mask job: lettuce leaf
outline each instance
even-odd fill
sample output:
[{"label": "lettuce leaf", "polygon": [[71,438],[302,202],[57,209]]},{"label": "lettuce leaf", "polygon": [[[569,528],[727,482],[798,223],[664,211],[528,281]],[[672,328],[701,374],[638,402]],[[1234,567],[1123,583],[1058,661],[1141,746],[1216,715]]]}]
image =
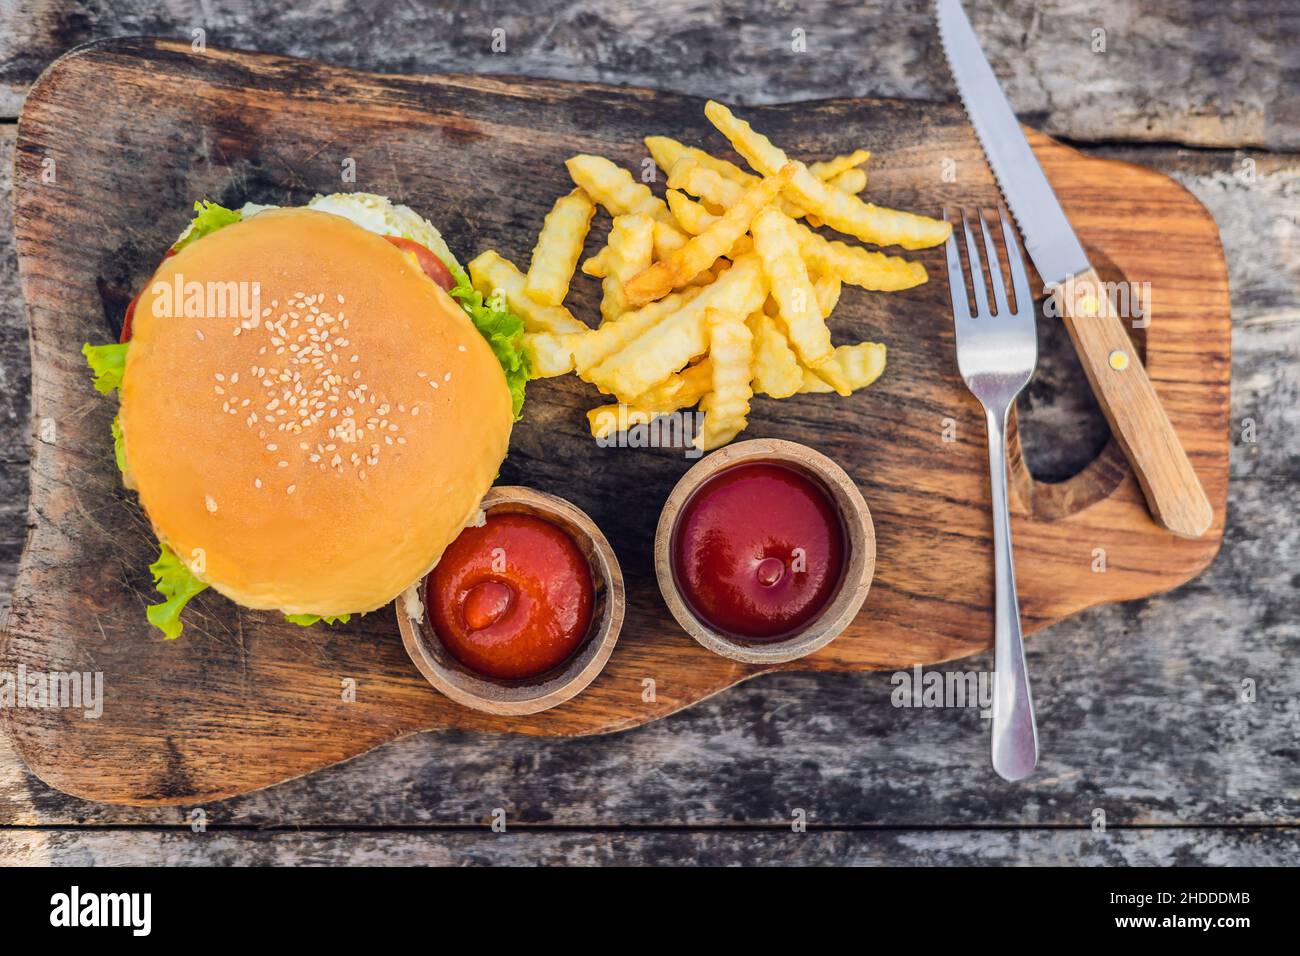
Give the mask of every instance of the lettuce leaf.
[{"label": "lettuce leaf", "polygon": [[190,570],[166,544],[160,544],[160,557],[148,567],[154,578],[155,586],[167,600],[162,603],[149,606],[146,612],[149,622],[163,632],[166,640],[178,639],[184,628],[179,616],[189,600],[209,586],[198,580]]},{"label": "lettuce leaf", "polygon": [[194,209],[197,214],[186,229],[172,246],[170,251],[177,252],[189,244],[226,226],[241,221],[242,213],[205,200],[194,202]]},{"label": "lettuce leaf", "polygon": [[123,443],[123,432],[120,423],[120,413],[114,417],[111,423],[111,428],[114,444],[114,450],[115,460],[120,472],[125,476],[127,472],[127,466]]},{"label": "lettuce leaf", "polygon": [[460,304],[489,345],[503,369],[511,396],[514,419],[520,419],[525,396],[525,387],[530,371],[528,358],[524,350],[523,338],[524,326],[521,319],[508,310],[497,310],[484,301],[482,294],[473,288],[465,271],[453,263],[448,265],[456,284],[450,293]]},{"label": "lettuce leaf", "polygon": [[336,616],[320,616],[312,614],[287,614],[283,616],[287,622],[307,627],[323,621],[326,625],[333,625],[337,623],[349,623],[352,614],[344,614]]},{"label": "lettuce leaf", "polygon": [[117,343],[96,346],[85,342],[81,351],[94,375],[93,387],[102,394],[108,395],[121,387],[122,380],[129,343]]}]

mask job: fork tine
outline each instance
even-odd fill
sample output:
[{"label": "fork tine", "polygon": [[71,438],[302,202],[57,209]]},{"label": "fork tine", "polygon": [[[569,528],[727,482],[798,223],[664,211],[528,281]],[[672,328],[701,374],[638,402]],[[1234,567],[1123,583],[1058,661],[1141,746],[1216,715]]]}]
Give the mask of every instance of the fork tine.
[{"label": "fork tine", "polygon": [[[955,319],[960,322],[968,321],[972,317],[956,238],[955,227],[945,243],[950,291],[953,305]],[[946,206],[943,212],[944,221],[953,222]]]},{"label": "fork tine", "polygon": [[981,211],[979,217],[980,225],[987,257],[988,271],[999,318],[1007,318],[1010,314],[1010,309],[1005,281],[1004,281],[1000,259],[987,218]]},{"label": "fork tine", "polygon": [[1000,215],[1001,222],[1015,296],[1017,317],[1034,317],[1033,302],[1023,258],[1023,253],[1019,246],[1011,220],[1005,209],[1002,209]]},{"label": "fork tine", "polygon": [[987,319],[991,315],[986,288],[986,281],[984,275],[984,267],[967,218],[965,210],[962,210],[962,222],[967,250],[973,288],[979,317]]}]

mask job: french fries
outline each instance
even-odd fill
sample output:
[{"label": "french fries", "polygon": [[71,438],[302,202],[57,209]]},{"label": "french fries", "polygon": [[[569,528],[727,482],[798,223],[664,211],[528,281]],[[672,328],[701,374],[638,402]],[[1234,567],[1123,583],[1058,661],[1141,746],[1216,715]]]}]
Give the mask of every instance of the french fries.
[{"label": "french fries", "polygon": [[527,332],[548,332],[558,334],[584,331],[588,326],[578,320],[562,305],[543,305],[525,293],[526,277],[514,265],[494,251],[486,251],[470,262],[468,268],[472,284],[476,290],[489,298],[498,292],[503,295],[509,308],[523,320]]},{"label": "french fries", "polygon": [[867,173],[859,167],[850,168],[828,180],[828,184],[846,193],[858,194],[865,190],[867,183]]},{"label": "french fries", "polygon": [[657,165],[669,175],[679,160],[688,158],[745,188],[752,185],[760,178],[744,171],[729,161],[715,157],[703,150],[683,144],[669,137],[659,136],[646,137],[644,141]]},{"label": "french fries", "polygon": [[633,213],[617,217],[613,221],[607,247],[606,274],[602,283],[603,295],[600,308],[603,321],[610,321],[626,311],[628,305],[624,285],[630,279],[651,266],[654,250],[654,220],[647,213]]},{"label": "french fries", "polygon": [[597,329],[569,339],[569,347],[572,351],[575,371],[586,380],[591,381],[588,372],[607,358],[624,349],[673,314],[680,311],[702,291],[702,287],[691,287],[634,311],[627,312]]},{"label": "french fries", "polygon": [[838,240],[831,241],[808,229],[800,227],[800,251],[809,267],[820,273],[837,275],[842,281],[872,291],[899,291],[922,284],[929,278],[924,267],[921,263],[855,246],[850,246]]},{"label": "french fries", "polygon": [[560,334],[545,332],[524,332],[524,348],[530,360],[530,377],[535,378],[545,378],[558,376],[574,371],[573,336],[578,333]]},{"label": "french fries", "polygon": [[534,249],[524,288],[525,294],[534,301],[544,306],[561,306],[568,293],[569,285],[577,266],[596,206],[580,187],[558,199],[546,217]]},{"label": "french fries", "polygon": [[632,400],[686,365],[691,359],[704,354],[708,348],[708,335],[704,320],[705,311],[710,308],[747,315],[761,305],[767,293],[767,286],[757,257],[751,254],[740,258],[713,283],[705,287],[685,305],[660,321],[644,334],[590,370],[589,380],[605,391],[615,395],[625,402]]},{"label": "french fries", "polygon": [[838,303],[842,288],[842,281],[838,276],[831,274],[817,277],[813,282],[814,293],[819,309],[823,317],[829,316],[834,310]]},{"label": "french fries", "polygon": [[695,439],[697,446],[708,451],[727,443],[746,426],[750,408],[749,401],[753,394],[751,384],[753,359],[752,334],[742,314],[707,308],[705,321],[709,334],[709,351],[712,368],[711,391],[701,399],[700,406],[705,415],[702,429]]},{"label": "french fries", "polygon": [[853,153],[837,156],[827,161],[808,164],[809,171],[818,178],[828,182],[832,181],[847,171],[860,167],[870,159],[870,152],[862,149],[857,149]]},{"label": "french fries", "polygon": [[[870,244],[922,248],[945,241],[948,224],[872,205],[857,197],[867,188],[869,151],[860,149],[807,165],[790,157],[720,104],[709,102],[705,113],[754,171],[668,136],[647,136],[644,143],[666,180],[664,199],[611,160],[583,153],[565,162],[576,188],[556,202],[541,229],[526,276],[496,252],[486,251],[468,265],[473,286],[486,295],[501,295],[525,323],[524,346],[536,379],[573,373],[611,399],[587,411],[590,433],[599,441],[695,406],[703,418],[693,446],[706,452],[727,443],[747,427],[755,396],[776,399],[834,393],[847,396],[879,379],[886,365],[886,346],[871,342],[835,346],[828,321],[850,284],[874,292],[905,290],[928,280],[922,264],[825,236],[815,230],[824,224]],[[592,329],[564,307],[597,204],[613,218],[604,247],[581,263],[581,273],[601,280],[600,324]]]},{"label": "french fries", "polygon": [[799,238],[794,221],[773,207],[762,211],[753,221],[753,235],[755,250],[761,260],[786,335],[802,363],[806,366],[814,368],[831,356],[833,350],[830,333],[817,300],[816,293],[799,251]]},{"label": "french fries", "polygon": [[791,163],[746,191],[745,195],[704,231],[688,240],[683,246],[628,281],[623,289],[629,305],[636,306],[660,298],[671,290],[687,284],[704,270],[709,269],[718,258],[729,252],[736,241],[747,232],[754,217],[769,204],[790,180],[795,171]]},{"label": "french fries", "polygon": [[[803,163],[795,162],[796,169],[786,190],[789,198],[832,228],[876,245],[899,245],[906,249],[928,248],[944,243],[952,229],[949,223],[931,218],[875,206],[831,187],[811,173]],[[770,176],[790,162],[784,152],[721,104],[710,100],[705,108],[706,116],[756,171]]]},{"label": "french fries", "polygon": [[599,406],[588,412],[589,424],[593,438],[602,439],[617,431],[624,431],[633,425],[647,424],[655,418],[697,404],[712,388],[712,369],[710,360],[706,359],[670,377],[650,392],[636,398],[632,404],[615,403]]},{"label": "french fries", "polygon": [[[842,242],[828,240],[805,226],[799,224],[802,253],[810,268],[820,272],[838,274],[843,281],[874,291],[898,291],[924,283],[928,277],[923,265],[898,257],[847,245]],[[743,193],[743,188],[700,166],[688,166],[675,173],[677,183],[692,194],[705,196],[725,207],[733,205]],[[684,231],[695,235],[707,228],[717,219],[681,193],[670,190],[668,197],[670,208]]]},{"label": "french fries", "polygon": [[764,394],[777,399],[789,397],[799,392],[804,382],[804,371],[784,334],[778,327],[774,318],[760,310],[750,315],[748,322],[753,336],[754,359],[753,368],[753,389],[756,394]]},{"label": "french fries", "polygon": [[[861,389],[872,383],[883,373],[886,363],[886,346],[878,343],[863,342],[855,345],[845,345],[837,347],[830,361],[835,367],[837,377],[852,390]],[[803,381],[798,391],[802,393],[823,393],[835,390],[820,375],[810,370],[803,369]]]},{"label": "french fries", "polygon": [[719,217],[712,214],[702,205],[689,198],[682,192],[675,189],[669,189],[666,193],[666,199],[670,210],[681,227],[689,236],[697,236],[706,231]]},{"label": "french fries", "polygon": [[631,173],[603,157],[584,154],[573,157],[565,162],[573,182],[596,202],[605,208],[612,217],[633,213],[644,212],[671,224],[664,201],[655,196],[645,184],[636,182]]}]

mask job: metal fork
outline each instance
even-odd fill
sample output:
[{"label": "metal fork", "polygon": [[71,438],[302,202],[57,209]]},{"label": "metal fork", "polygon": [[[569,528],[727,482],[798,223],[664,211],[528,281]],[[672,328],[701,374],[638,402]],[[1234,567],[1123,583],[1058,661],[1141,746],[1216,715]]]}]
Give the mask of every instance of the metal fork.
[{"label": "metal fork", "polygon": [[[961,226],[967,251],[976,309],[970,307],[958,249],[956,222],[946,245],[948,275],[954,314],[957,364],[964,382],[984,407],[991,479],[995,572],[995,668],[991,752],[994,771],[1011,782],[1028,776],[1037,764],[1037,734],[1022,641],[1012,551],[1007,483],[1006,430],[1009,409],[1034,372],[1037,356],[1035,311],[1023,260],[1007,215],[993,211],[990,216],[1002,229],[1015,298],[1015,309],[1010,308],[999,257],[988,223],[979,216],[987,269],[965,213],[961,211]],[[992,288],[996,310],[991,310],[985,282]],[[945,208],[944,219],[953,222]]]}]

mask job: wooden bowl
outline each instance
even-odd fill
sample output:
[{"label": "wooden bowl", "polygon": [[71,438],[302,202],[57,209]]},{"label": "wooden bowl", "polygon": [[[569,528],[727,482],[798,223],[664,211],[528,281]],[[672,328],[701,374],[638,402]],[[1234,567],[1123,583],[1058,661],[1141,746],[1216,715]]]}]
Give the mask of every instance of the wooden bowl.
[{"label": "wooden bowl", "polygon": [[[657,526],[654,555],[657,578],[662,595],[675,619],[697,642],[717,654],[743,663],[770,664],[796,660],[826,646],[852,622],[866,599],[875,568],[875,531],[869,509],[852,479],[833,460],[802,444],[776,439],[756,439],[728,445],[704,458],[682,477],[667,500]],[[716,474],[737,464],[758,461],[776,462],[793,468],[818,481],[832,498],[843,524],[847,543],[847,560],[840,586],[822,612],[791,637],[777,641],[751,642],[715,629],[695,615],[680,592],[672,566],[672,538],[679,515],[695,491]]]},{"label": "wooden bowl", "polygon": [[419,617],[412,617],[403,598],[396,601],[397,616],[405,648],[418,669],[434,687],[459,704],[496,715],[526,715],[546,710],[569,700],[586,688],[604,668],[619,637],[625,610],[625,595],[621,569],[614,551],[595,523],[580,509],[561,498],[520,486],[504,486],[491,489],[481,504],[486,513],[527,513],[549,521],[567,532],[588,560],[595,590],[591,625],[582,643],[565,663],[537,677],[521,680],[502,680],[483,676],[466,667],[448,652],[431,626],[425,607],[427,575],[419,584],[421,605]]}]

